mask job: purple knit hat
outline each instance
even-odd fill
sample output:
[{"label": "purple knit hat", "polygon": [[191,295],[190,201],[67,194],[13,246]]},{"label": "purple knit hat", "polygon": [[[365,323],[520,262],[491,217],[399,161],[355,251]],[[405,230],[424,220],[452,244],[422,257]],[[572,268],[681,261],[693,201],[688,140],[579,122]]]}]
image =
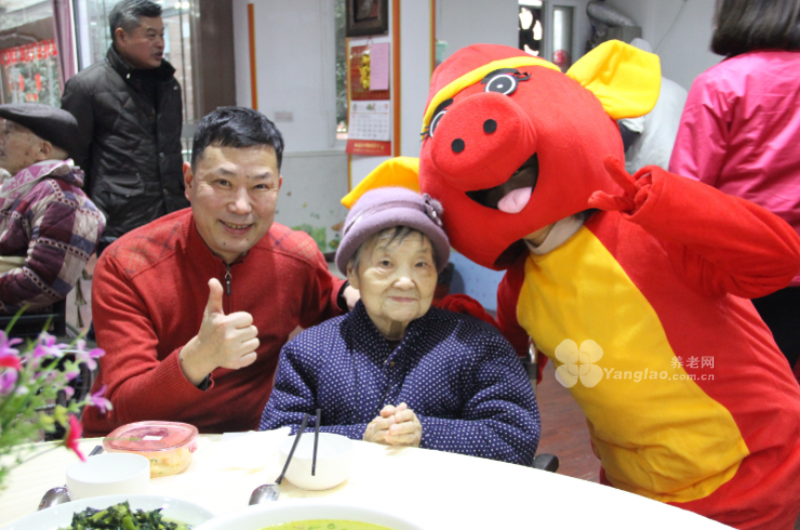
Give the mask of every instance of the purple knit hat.
[{"label": "purple knit hat", "polygon": [[336,254],[336,263],[340,271],[345,275],[347,265],[360,246],[372,236],[385,229],[397,226],[406,226],[419,231],[427,236],[431,241],[437,265],[438,273],[442,271],[449,261],[450,249],[449,241],[442,228],[442,205],[427,194],[421,195],[407,188],[395,187],[385,187],[366,192],[353,206],[346,219],[343,231],[343,238]]}]

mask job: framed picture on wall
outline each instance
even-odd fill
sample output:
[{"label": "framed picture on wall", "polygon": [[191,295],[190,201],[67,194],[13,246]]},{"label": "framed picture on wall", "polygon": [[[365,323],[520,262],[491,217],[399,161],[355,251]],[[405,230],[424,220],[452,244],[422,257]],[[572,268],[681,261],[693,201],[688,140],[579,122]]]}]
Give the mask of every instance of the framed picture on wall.
[{"label": "framed picture on wall", "polygon": [[388,4],[389,0],[345,0],[346,6],[346,25],[345,32],[347,37],[353,37],[384,34],[388,33]]}]

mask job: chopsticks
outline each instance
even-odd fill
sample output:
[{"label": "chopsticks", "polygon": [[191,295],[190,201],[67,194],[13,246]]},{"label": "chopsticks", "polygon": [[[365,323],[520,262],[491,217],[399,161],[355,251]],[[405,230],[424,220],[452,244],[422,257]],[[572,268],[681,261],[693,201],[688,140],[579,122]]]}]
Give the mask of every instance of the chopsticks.
[{"label": "chopsticks", "polygon": [[313,476],[315,476],[315,472],[317,457],[318,443],[321,421],[321,408],[316,409],[315,434],[313,449],[313,454],[311,474]]},{"label": "chopsticks", "polygon": [[295,440],[290,451],[285,464],[282,471],[276,482],[279,486],[282,481],[290,463],[296,448],[305,429],[309,418],[309,414],[305,412],[303,419],[296,435]]}]

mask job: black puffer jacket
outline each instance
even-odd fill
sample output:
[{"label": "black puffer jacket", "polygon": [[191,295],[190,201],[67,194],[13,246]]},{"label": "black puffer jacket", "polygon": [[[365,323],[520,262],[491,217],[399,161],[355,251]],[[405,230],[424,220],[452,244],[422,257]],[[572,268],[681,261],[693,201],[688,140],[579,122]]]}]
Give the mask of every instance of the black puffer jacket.
[{"label": "black puffer jacket", "polygon": [[74,160],[85,172],[84,189],[98,207],[106,214],[107,224],[101,241],[107,243],[129,231],[152,221],[159,217],[190,205],[184,195],[181,148],[182,106],[180,86],[174,76],[174,69],[165,59],[156,72],[158,109],[133,69],[121,59],[112,46],[107,53],[106,60],[86,68],[68,81],[62,99],[62,107],[76,117],[80,131],[80,149],[70,154]]}]

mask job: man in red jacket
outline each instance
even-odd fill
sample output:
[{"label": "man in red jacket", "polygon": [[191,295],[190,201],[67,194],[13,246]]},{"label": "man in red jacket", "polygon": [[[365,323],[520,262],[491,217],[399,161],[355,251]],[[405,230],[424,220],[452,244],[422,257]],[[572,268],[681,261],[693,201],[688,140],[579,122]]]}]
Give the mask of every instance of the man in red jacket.
[{"label": "man in red jacket", "polygon": [[346,310],[345,283],[331,275],[322,255],[311,237],[273,222],[282,177],[279,172],[283,148],[282,135],[266,117],[251,109],[228,107],[212,112],[201,121],[195,134],[191,164],[184,163],[184,179],[191,208],[171,214],[122,236],[103,253],[94,272],[93,311],[98,346],[106,351],[93,392],[105,391],[114,408],[103,414],[87,408],[83,421],[87,435],[102,435],[122,424],[145,420],[167,420],[191,423],[204,432],[255,430],[271,389],[280,350],[296,326],[309,327]]}]

